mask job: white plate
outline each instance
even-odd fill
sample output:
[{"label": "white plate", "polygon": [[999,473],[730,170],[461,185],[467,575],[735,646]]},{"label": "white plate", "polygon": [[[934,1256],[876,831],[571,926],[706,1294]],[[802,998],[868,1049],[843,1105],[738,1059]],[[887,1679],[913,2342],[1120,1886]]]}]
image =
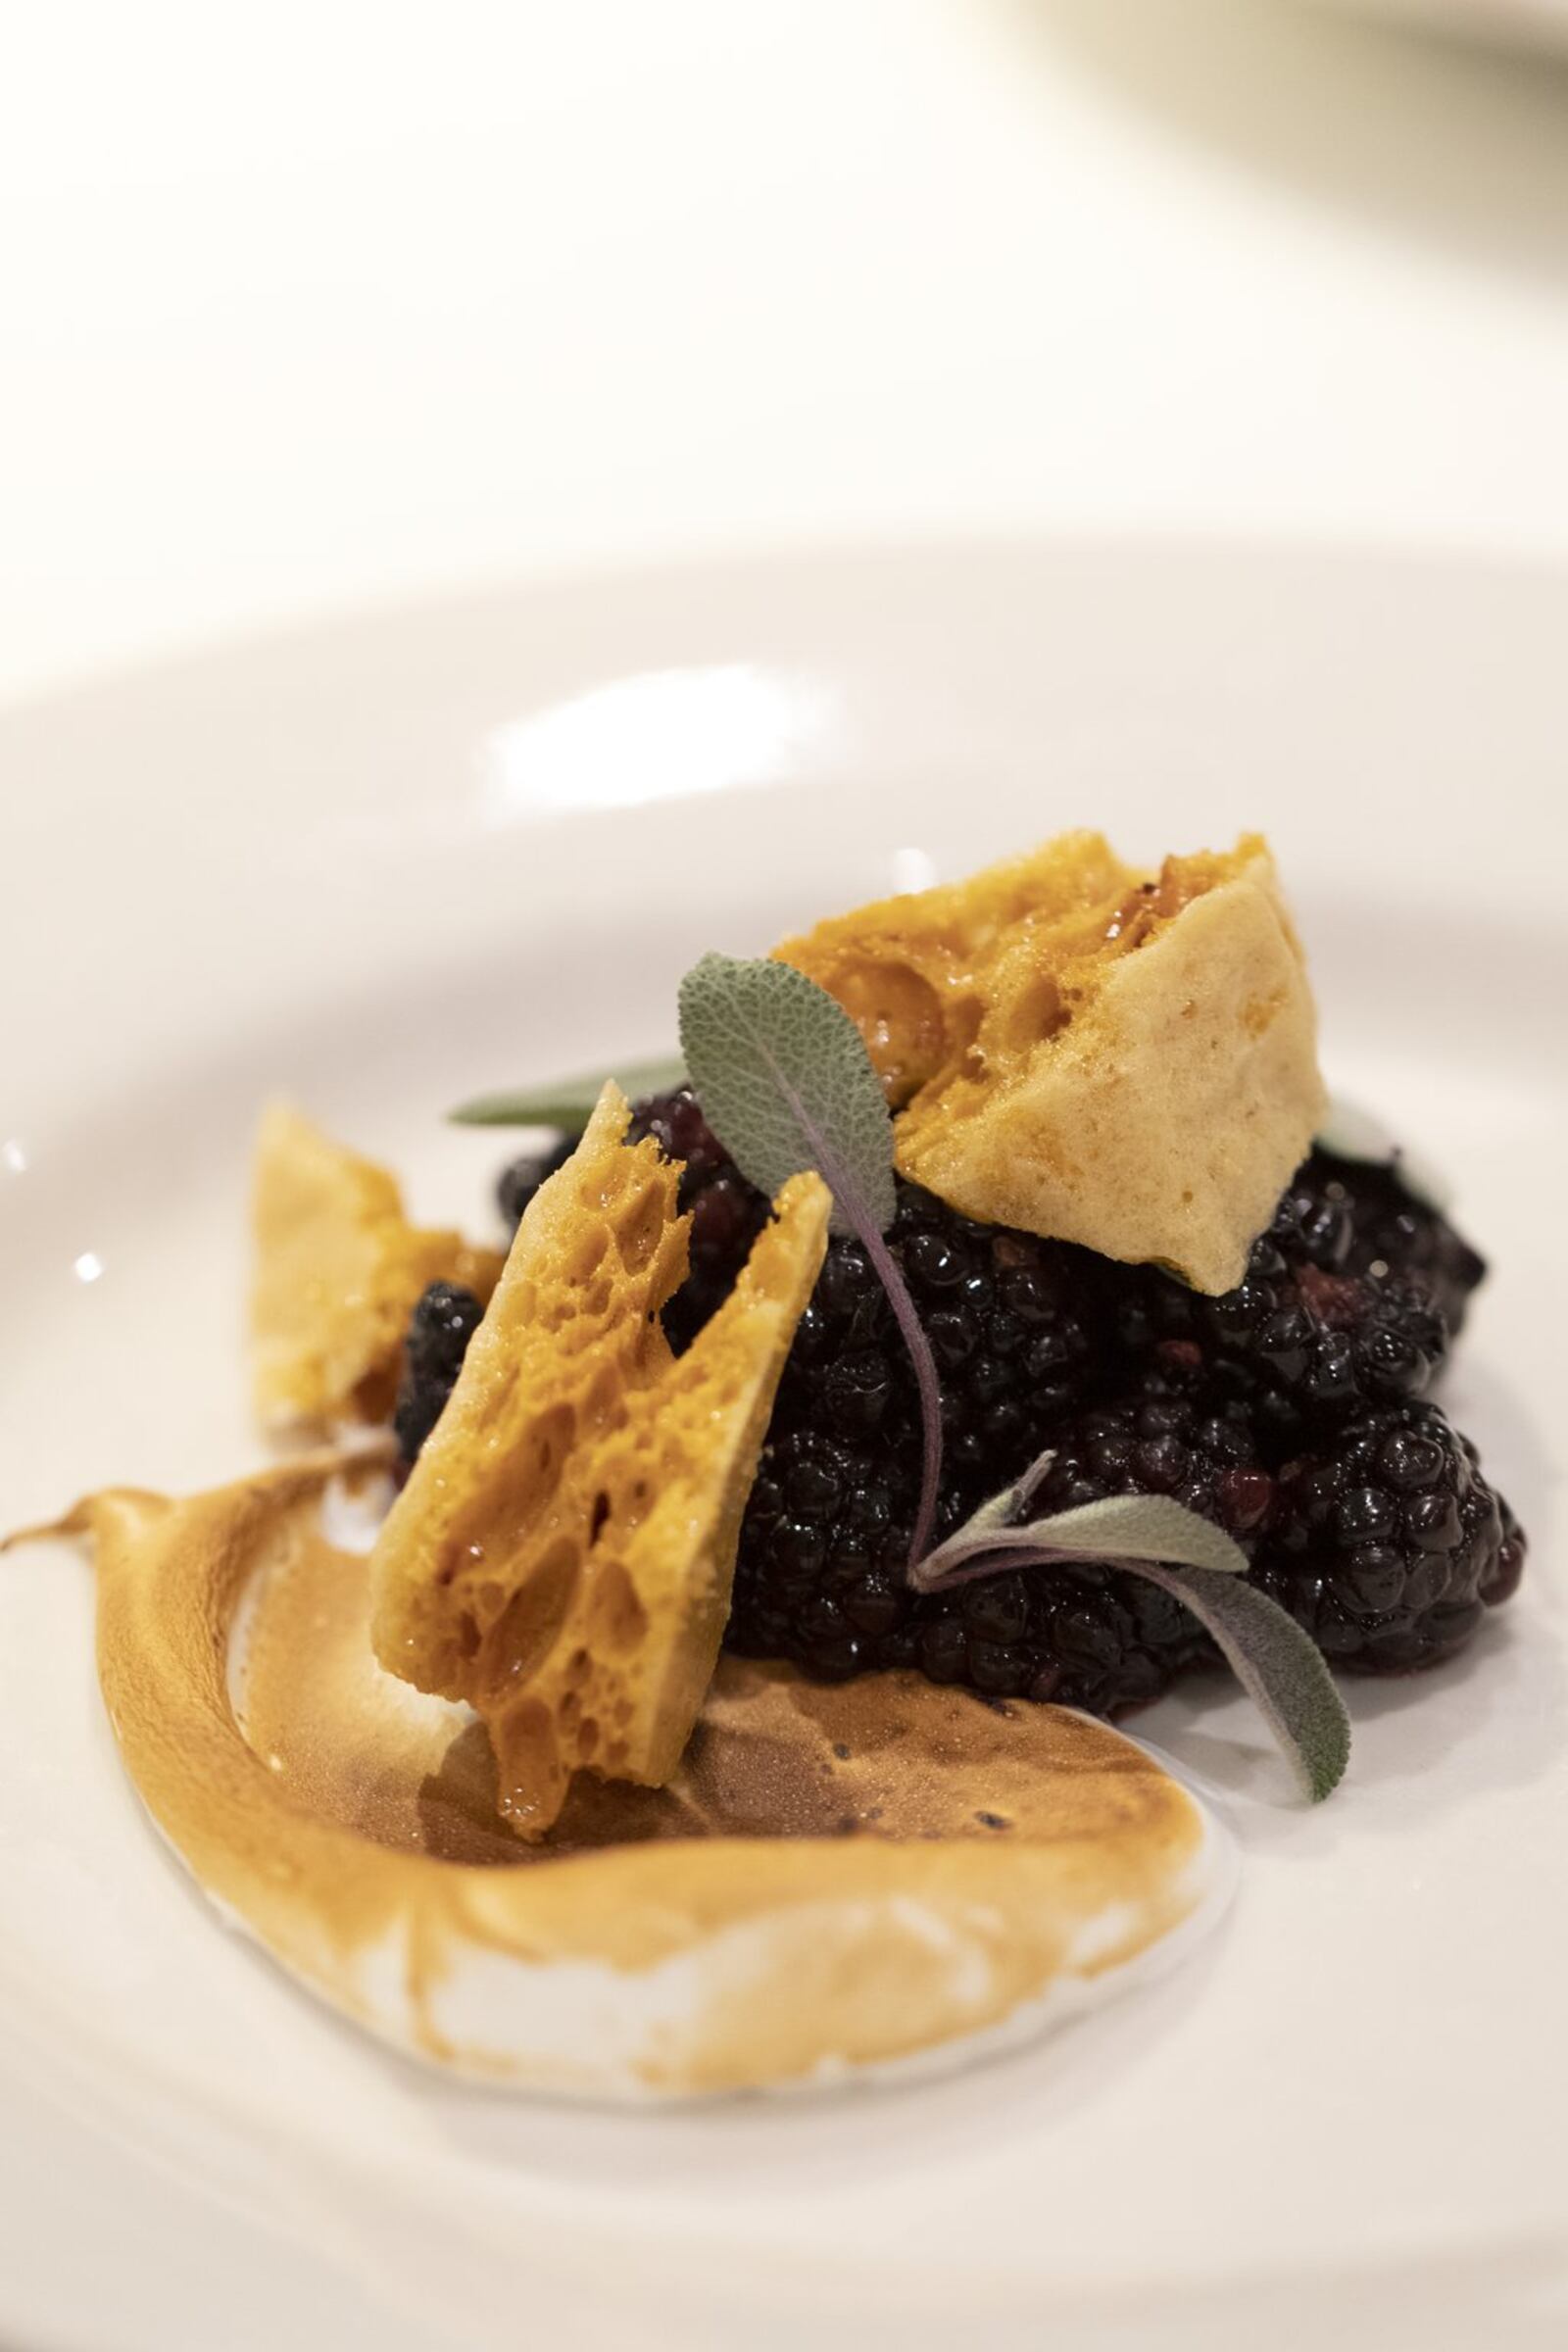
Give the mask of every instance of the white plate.
[{"label": "white plate", "polygon": [[1568,0],[1320,0],[1320,4],[1364,15],[1376,15],[1432,27],[1446,33],[1463,36],[1488,46],[1521,42],[1527,46],[1559,45],[1568,40]]},{"label": "white plate", "polygon": [[150,1838],[120,1777],[91,1678],[87,1573],[64,1547],[24,1552],[0,1568],[0,2337],[89,2352],[258,2346],[513,2344],[564,2325],[574,2346],[949,2345],[958,2328],[1002,2345],[1298,2342],[1332,2325],[1342,2345],[1534,2342],[1540,2297],[1562,2293],[1567,2236],[1563,1680],[1550,1465],[1564,1406],[1561,1048],[1565,582],[1479,568],[1128,546],[889,554],[533,590],[264,643],[91,690],[5,721],[7,1117],[2,1166],[4,1517],[15,1525],[110,1479],[189,1488],[255,1461],[240,1362],[245,1152],[257,1102],[279,1086],[410,1173],[420,1211],[478,1217],[505,1140],[442,1127],[443,1106],[481,1086],[666,1044],[674,976],[704,947],[754,948],[822,906],[1089,820],[1143,857],[1263,823],[1275,839],[1316,959],[1331,1071],[1449,1167],[1466,1221],[1497,1256],[1450,1393],[1535,1538],[1525,1594],[1464,1661],[1419,1684],[1358,1689],[1352,1779],[1319,1813],[1283,1809],[1246,1708],[1169,1702],[1139,1727],[1231,1786],[1248,1867],[1233,1924],[1180,1978],[1022,2056],[918,2091],[647,2116],[562,2110],[465,2091],[388,2060],[222,1934]]}]

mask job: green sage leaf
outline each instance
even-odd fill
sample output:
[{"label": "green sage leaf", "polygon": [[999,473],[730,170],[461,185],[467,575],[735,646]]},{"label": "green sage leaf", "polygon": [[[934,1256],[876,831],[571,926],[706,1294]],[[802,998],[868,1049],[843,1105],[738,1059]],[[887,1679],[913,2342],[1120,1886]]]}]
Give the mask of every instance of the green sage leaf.
[{"label": "green sage leaf", "polygon": [[933,1591],[974,1573],[974,1562],[998,1554],[1052,1555],[1065,1565],[1075,1561],[1126,1563],[1143,1560],[1176,1564],[1226,1575],[1245,1575],[1249,1562],[1234,1540],[1214,1523],[1164,1495],[1127,1494],[1110,1496],[1021,1525],[1015,1524],[1051,1462],[1048,1453],[1019,1482],[987,1503],[914,1568],[909,1580],[916,1590]]},{"label": "green sage leaf", "polygon": [[895,1215],[892,1120],[859,1031],[832,997],[795,967],[769,959],[743,960],[710,953],[684,976],[679,993],[680,1041],[705,1116],[749,1180],[771,1198],[795,1173],[816,1168],[835,1193],[834,1229],[843,1236],[867,1221],[884,1234]]},{"label": "green sage leaf", "polygon": [[687,1082],[685,1062],[675,1056],[644,1061],[621,1061],[603,1071],[474,1097],[447,1114],[453,1123],[482,1126],[539,1126],[559,1129],[568,1134],[580,1133],[586,1126],[608,1078],[612,1077],[630,1100],[666,1092]]},{"label": "green sage leaf", "polygon": [[1311,1802],[1320,1802],[1334,1791],[1347,1770],[1350,1748],[1350,1726],[1347,1710],[1324,1658],[1308,1636],[1279,1604],[1245,1579],[1200,1567],[1178,1568],[1130,1559],[1123,1565],[1169,1592],[1201,1621],[1270,1728]]},{"label": "green sage leaf", "polygon": [[885,1238],[896,1212],[892,1122],[881,1088],[858,1031],[833,998],[794,967],[770,960],[740,960],[710,953],[682,980],[679,997],[680,1042],[706,1118],[749,1181],[771,1197],[795,1174],[815,1169],[833,1194],[832,1230],[858,1238],[888,1298],[915,1372],[923,1424],[921,1484],[908,1558],[911,1570],[929,1544],[940,1487],[942,1451],[941,1396],[935,1358],[903,1273]]},{"label": "green sage leaf", "polygon": [[1348,1718],[1325,1660],[1304,1631],[1275,1601],[1248,1581],[1249,1561],[1229,1534],[1168,1496],[1128,1494],[1104,1498],[1023,1524],[1022,1516],[1054,1458],[1048,1451],[1017,1482],[982,1505],[952,1537],[909,1568],[908,1581],[917,1592],[934,1592],[1019,1567],[1069,1572],[1097,1562],[1153,1583],[1187,1607],[1204,1626],[1266,1721],[1308,1797],[1316,1803],[1331,1793],[1345,1773],[1350,1742]]}]

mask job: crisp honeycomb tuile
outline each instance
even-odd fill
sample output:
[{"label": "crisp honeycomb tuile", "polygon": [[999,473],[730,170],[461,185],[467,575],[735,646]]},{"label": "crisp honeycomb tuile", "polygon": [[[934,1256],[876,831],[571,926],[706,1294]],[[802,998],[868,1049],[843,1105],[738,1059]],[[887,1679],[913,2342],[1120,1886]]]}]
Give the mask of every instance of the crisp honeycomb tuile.
[{"label": "crisp honeycomb tuile", "polygon": [[687,1272],[687,1220],[675,1208],[680,1170],[650,1139],[628,1146],[629,1105],[608,1086],[575,1153],[536,1194],[448,1403],[382,1530],[372,1563],[375,1647],[383,1666],[422,1689],[470,1703],[488,1726],[497,1757],[503,1812],[520,1835],[539,1837],[555,1822],[576,1770],[657,1787],[672,1773],[709,1688],[727,1613],[740,1522],[782,1366],[823,1259],[830,1199],[818,1177],[803,1174],[784,1188],[730,1298],[682,1357],[673,1357],[658,1316]]},{"label": "crisp honeycomb tuile", "polygon": [[395,1398],[403,1340],[415,1302],[430,1283],[450,1280],[487,1299],[502,1268],[500,1252],[467,1245],[456,1231],[416,1229],[407,1217],[398,1184],[387,1170],[331,1140],[287,1103],[272,1103],[263,1115],[256,1148],[253,1186],[254,1269],[251,1301],[253,1384],[257,1413],[268,1428],[387,1419]]},{"label": "crisp honeycomb tuile", "polygon": [[830,991],[858,1023],[896,1113],[897,1161],[903,1173],[974,1218],[1078,1243],[1111,1258],[1161,1263],[1203,1292],[1223,1292],[1242,1278],[1248,1250],[1307,1147],[1326,1102],[1316,1063],[1315,1014],[1303,959],[1265,842],[1246,835],[1233,851],[1168,858],[1156,875],[1125,865],[1101,835],[1079,831],[956,884],[864,906],[785,943],[775,952]]}]

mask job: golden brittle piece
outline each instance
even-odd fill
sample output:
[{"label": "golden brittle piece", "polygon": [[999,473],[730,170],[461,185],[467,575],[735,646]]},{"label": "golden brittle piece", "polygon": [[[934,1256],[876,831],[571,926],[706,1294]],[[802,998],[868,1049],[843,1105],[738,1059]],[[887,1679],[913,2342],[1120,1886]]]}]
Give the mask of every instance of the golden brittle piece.
[{"label": "golden brittle piece", "polygon": [[730,1297],[682,1358],[674,1359],[657,1316],[687,1272],[687,1219],[675,1210],[681,1169],[650,1139],[627,1145],[628,1105],[609,1085],[573,1156],[536,1194],[444,1413],[380,1533],[373,1559],[375,1649],[384,1666],[425,1690],[469,1702],[488,1725],[498,1759],[502,1810],[522,1836],[541,1836],[557,1818],[576,1769],[657,1787],[672,1773],[709,1688],[727,1615],[739,1528],[781,1370],[823,1258],[831,1198],[815,1175],[787,1184]]},{"label": "golden brittle piece", "polygon": [[267,1426],[386,1420],[394,1402],[402,1342],[414,1305],[426,1286],[450,1280],[487,1299],[501,1271],[501,1252],[467,1246],[457,1232],[415,1228],[406,1217],[399,1186],[387,1170],[333,1142],[288,1104],[274,1103],[264,1113],[256,1150],[253,1200],[255,1265],[251,1303],[255,1402]]},{"label": "golden brittle piece", "polygon": [[1316,1063],[1315,1013],[1303,959],[1265,842],[1247,835],[1233,852],[1168,858],[1156,876],[1125,866],[1100,835],[1076,832],[950,886],[879,903],[827,921],[775,951],[833,994],[857,1021],[894,1106],[899,1169],[969,1216],[1081,1244],[1114,1259],[1163,1262],[1200,1290],[1218,1294],[1241,1280],[1249,1249],[1307,1148],[1326,1102]]}]

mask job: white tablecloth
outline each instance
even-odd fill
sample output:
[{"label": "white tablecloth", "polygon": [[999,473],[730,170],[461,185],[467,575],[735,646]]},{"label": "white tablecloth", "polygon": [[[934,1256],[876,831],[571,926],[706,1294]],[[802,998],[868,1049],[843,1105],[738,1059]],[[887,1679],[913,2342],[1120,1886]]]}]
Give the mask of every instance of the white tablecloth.
[{"label": "white tablecloth", "polygon": [[1293,533],[1568,553],[1568,70],[1470,53],[1284,0],[285,0],[215,8],[208,0],[17,0],[0,75],[0,695],[219,633],[492,574],[835,538],[1053,528]]}]

